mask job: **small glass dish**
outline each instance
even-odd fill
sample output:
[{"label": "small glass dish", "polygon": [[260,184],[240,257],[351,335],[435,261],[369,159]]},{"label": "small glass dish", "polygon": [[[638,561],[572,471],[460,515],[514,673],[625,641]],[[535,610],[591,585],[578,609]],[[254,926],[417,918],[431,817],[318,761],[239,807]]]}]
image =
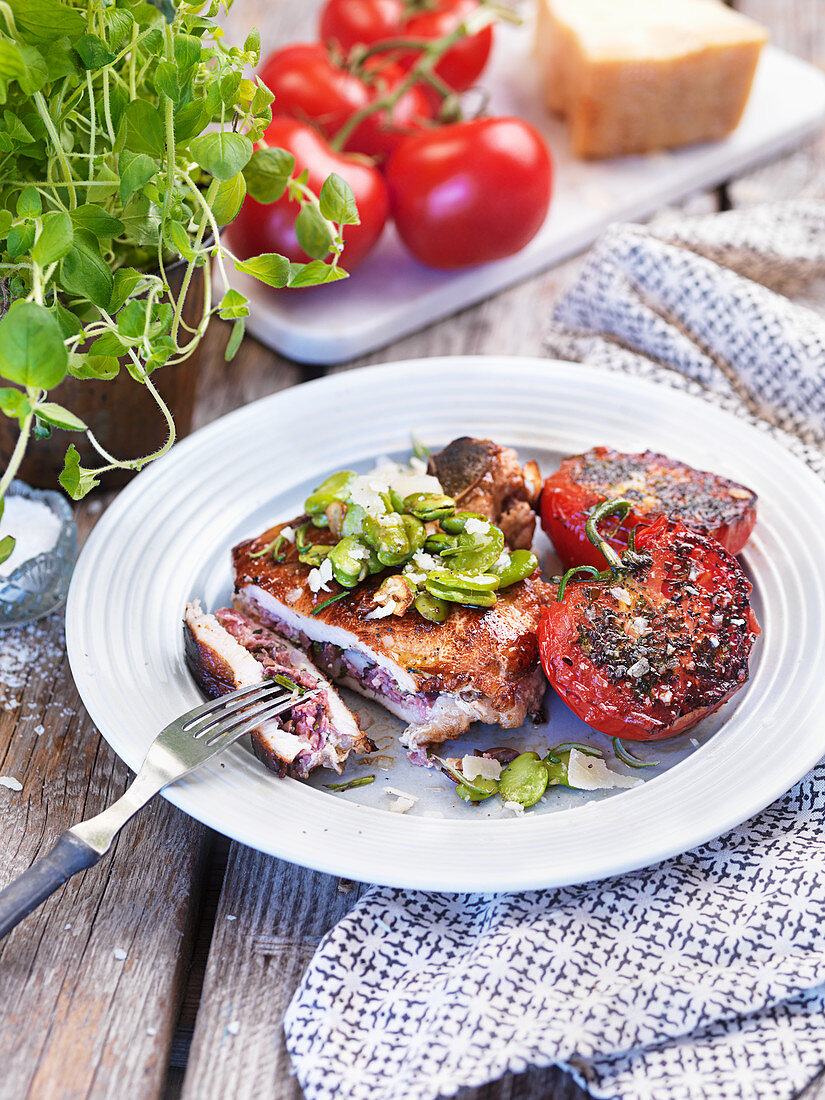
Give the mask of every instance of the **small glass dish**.
[{"label": "small glass dish", "polygon": [[61,528],[55,545],[48,551],[28,559],[6,576],[0,576],[0,628],[23,625],[45,616],[60,607],[65,601],[77,553],[77,529],[71,506],[66,499],[57,492],[32,489],[21,481],[12,481],[6,494],[6,500],[18,496],[44,503],[61,522]]}]

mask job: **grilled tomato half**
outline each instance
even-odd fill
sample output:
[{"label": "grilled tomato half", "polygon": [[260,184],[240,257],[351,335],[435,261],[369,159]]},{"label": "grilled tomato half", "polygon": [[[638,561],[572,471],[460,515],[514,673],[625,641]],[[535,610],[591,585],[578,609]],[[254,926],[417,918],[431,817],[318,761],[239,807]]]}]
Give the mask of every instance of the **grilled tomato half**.
[{"label": "grilled tomato half", "polygon": [[680,521],[693,530],[711,536],[733,555],[740,553],[755,526],[757,497],[751,490],[717,474],[696,470],[686,464],[656,453],[624,454],[600,445],[583,454],[565,458],[556,472],[546,479],[541,498],[541,523],[566,568],[580,563],[603,568],[602,554],[586,539],[585,526],[589,510],[610,498],[623,498],[631,501],[632,507],[623,520],[613,516],[600,524],[600,531],[612,547],[621,552],[627,545],[629,531],[641,522],[650,522],[658,516]]},{"label": "grilled tomato half", "polygon": [[[600,572],[588,565],[567,571],[558,589],[561,598],[547,606],[538,629],[539,651],[546,675],[561,698],[583,722],[606,735],[640,741],[663,739],[690,729],[730,698],[747,680],[750,653],[760,630],[749,602],[751,586],[738,562],[716,540],[660,515],[651,525],[636,528],[621,559],[609,546],[604,551],[610,566]],[[597,511],[603,514],[617,502],[610,502]]]}]

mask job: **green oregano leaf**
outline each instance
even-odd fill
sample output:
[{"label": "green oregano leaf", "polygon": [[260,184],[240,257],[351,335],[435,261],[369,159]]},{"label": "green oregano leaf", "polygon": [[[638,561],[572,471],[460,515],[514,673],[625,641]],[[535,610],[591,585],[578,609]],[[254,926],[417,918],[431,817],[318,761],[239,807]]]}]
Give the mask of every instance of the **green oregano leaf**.
[{"label": "green oregano leaf", "polygon": [[19,385],[36,387],[48,390],[57,385],[67,375],[68,357],[59,323],[53,313],[38,303],[18,300],[14,302],[0,323],[0,376]]},{"label": "green oregano leaf", "polygon": [[288,182],[295,168],[295,157],[286,150],[271,148],[255,150],[244,170],[244,175],[248,191],[251,197],[260,203],[270,203],[278,200],[284,193]]},{"label": "green oregano leaf", "polygon": [[110,51],[104,42],[96,34],[85,34],[74,46],[86,70],[94,71],[112,63],[116,55]]},{"label": "green oregano leaf", "polygon": [[241,207],[246,194],[246,184],[243,172],[238,172],[228,180],[220,182],[211,205],[212,210],[218,225],[226,225],[233,221]]},{"label": "green oregano leaf", "polygon": [[78,353],[69,355],[69,374],[80,380],[94,379],[103,380],[111,380],[118,376],[120,368],[119,359],[109,356],[95,355],[88,353]]},{"label": "green oregano leaf", "polygon": [[239,172],[243,170],[253,154],[253,146],[251,141],[243,135],[230,132],[218,132],[200,135],[190,142],[190,151],[193,158],[199,166],[219,180],[228,180]]},{"label": "green oregano leaf", "polygon": [[136,153],[127,149],[121,153],[118,161],[120,173],[120,197],[121,205],[125,206],[134,193],[140,190],[156,176],[159,170],[159,166],[151,157],[144,153]]},{"label": "green oregano leaf", "polygon": [[295,221],[295,234],[300,247],[313,259],[321,260],[328,255],[332,248],[333,238],[328,225],[317,211],[311,205],[303,205]]},{"label": "green oregano leaf", "polygon": [[321,215],[330,221],[340,224],[359,225],[360,220],[353,192],[349,184],[341,177],[333,172],[325,181],[319,195],[319,204]]},{"label": "green oregano leaf", "polygon": [[162,115],[154,105],[145,100],[133,100],[127,107],[121,124],[124,129],[123,141],[126,149],[138,153],[144,153],[160,159],[165,152],[165,133]]},{"label": "green oregano leaf", "polygon": [[287,258],[276,253],[265,253],[245,261],[235,260],[235,266],[237,270],[249,275],[270,286],[277,288],[286,287],[290,273],[290,264]]},{"label": "green oregano leaf", "polygon": [[32,259],[43,268],[63,257],[71,247],[73,239],[73,231],[72,220],[68,214],[61,211],[51,211],[43,216],[39,235],[32,249]]},{"label": "green oregano leaf", "polygon": [[79,431],[85,431],[87,426],[82,420],[69,410],[54,402],[45,402],[36,405],[35,410],[38,417],[50,425],[64,430]]},{"label": "green oregano leaf", "polygon": [[120,268],[115,274],[112,294],[108,308],[112,312],[117,312],[126,300],[134,294],[138,286],[146,280],[146,275],[134,268]]},{"label": "green oregano leaf", "polygon": [[[100,240],[109,240],[123,233],[124,227],[120,220],[101,207],[92,203],[86,203],[70,211],[70,216],[74,225],[87,230]],[[132,156],[132,154],[124,154],[124,156]]]},{"label": "green oregano leaf", "polygon": [[225,361],[229,362],[233,359],[239,348],[245,332],[245,327],[243,319],[238,319],[234,323],[225,352]]},{"label": "green oregano leaf", "polygon": [[347,272],[339,268],[318,260],[305,264],[292,264],[288,286],[292,289],[322,284],[348,278]]},{"label": "green oregano leaf", "polygon": [[219,317],[223,320],[233,320],[249,316],[249,308],[248,299],[240,292],[233,288],[231,288],[226,291],[219,305]]},{"label": "green oregano leaf", "polygon": [[70,444],[65,459],[64,468],[59,477],[59,483],[71,498],[76,501],[82,499],[86,494],[99,485],[99,480],[95,475],[94,471],[83,468],[80,463],[80,456],[74,444]]},{"label": "green oregano leaf", "polygon": [[101,308],[106,308],[110,302],[113,286],[113,275],[111,269],[101,255],[97,239],[89,231],[77,229],[71,248],[61,262],[61,282],[64,289],[70,293],[89,300]]},{"label": "green oregano leaf", "polygon": [[28,415],[31,410],[31,406],[27,394],[23,391],[8,387],[0,388],[0,410],[6,417],[21,419]]},{"label": "green oregano leaf", "polygon": [[42,212],[42,200],[36,188],[32,187],[25,187],[20,193],[17,200],[16,209],[18,217],[25,218],[34,218],[39,216]]}]

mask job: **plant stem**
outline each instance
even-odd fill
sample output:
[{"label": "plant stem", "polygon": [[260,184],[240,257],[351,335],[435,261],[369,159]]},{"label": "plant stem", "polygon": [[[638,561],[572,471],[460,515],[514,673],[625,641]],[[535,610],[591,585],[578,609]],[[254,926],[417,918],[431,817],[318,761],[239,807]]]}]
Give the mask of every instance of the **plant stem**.
[{"label": "plant stem", "polygon": [[[2,501],[11,482],[14,478],[25,454],[34,420],[34,411],[28,414],[24,420],[8,466],[0,481],[0,501]],[[34,391],[29,390],[29,398]]]},{"label": "plant stem", "polygon": [[59,162],[69,191],[71,209],[75,209],[77,205],[76,187],[69,164],[58,134],[49,113],[48,108],[42,93],[38,91],[34,93],[33,98],[40,117],[46,127]]}]

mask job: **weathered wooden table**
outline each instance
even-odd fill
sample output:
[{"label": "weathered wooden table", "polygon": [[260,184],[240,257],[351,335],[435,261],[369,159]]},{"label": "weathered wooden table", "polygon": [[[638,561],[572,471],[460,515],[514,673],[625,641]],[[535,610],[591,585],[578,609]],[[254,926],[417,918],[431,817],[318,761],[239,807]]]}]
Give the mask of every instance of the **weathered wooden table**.
[{"label": "weathered wooden table", "polygon": [[[93,1097],[150,1100],[182,1096],[187,1100],[286,1100],[302,1095],[290,1072],[281,1034],[282,1014],[319,939],[359,896],[362,886],[295,867],[223,839],[159,799],[124,830],[104,863],[76,878],[0,944],[0,1096],[7,1100]],[[58,617],[0,637],[0,773],[23,781],[21,793],[0,787],[0,886],[21,872],[70,824],[99,811],[123,792],[130,774],[94,729],[76,694],[63,648],[61,621]],[[473,353],[539,354],[552,306],[576,262],[530,280],[481,305],[344,368],[414,356]],[[208,336],[197,418],[200,425],[238,406],[323,373],[288,362],[248,339],[231,365],[223,362],[226,329],[217,321]],[[683,210],[706,211],[776,198],[825,196],[825,141],[820,139],[776,164],[683,203]],[[825,6],[821,0],[743,0],[737,5],[771,27],[776,44],[825,65]],[[232,14],[233,26],[259,25],[265,48],[310,34],[316,0],[239,0]],[[463,1093],[463,1100],[567,1100],[584,1095],[565,1075],[551,1068]],[[88,533],[108,500],[104,496],[79,507],[81,535]],[[805,1091],[806,1100],[825,1096],[822,1078]]]}]

